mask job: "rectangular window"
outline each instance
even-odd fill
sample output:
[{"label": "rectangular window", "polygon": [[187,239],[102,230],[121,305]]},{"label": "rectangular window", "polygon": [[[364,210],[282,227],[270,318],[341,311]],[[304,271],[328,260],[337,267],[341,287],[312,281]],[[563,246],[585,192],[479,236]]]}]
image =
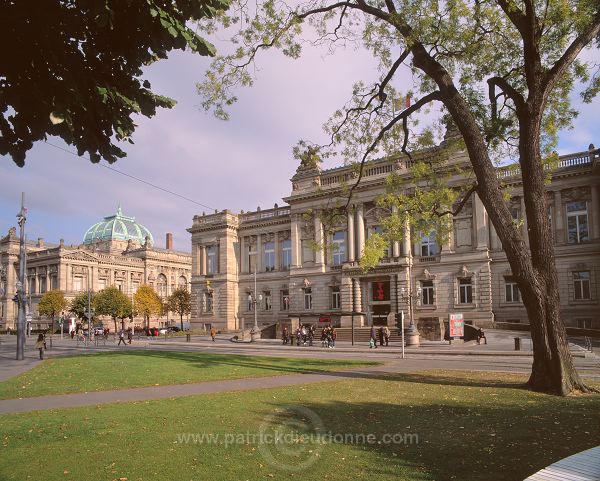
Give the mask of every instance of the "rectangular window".
[{"label": "rectangular window", "polygon": [[285,311],[289,311],[290,303],[289,290],[286,289],[281,291],[281,310]]},{"label": "rectangular window", "polygon": [[590,271],[577,271],[573,273],[574,297],[575,300],[591,300],[590,277]]},{"label": "rectangular window", "polygon": [[570,202],[566,204],[567,216],[568,240],[569,243],[579,243],[589,241],[588,232],[588,227],[587,204],[584,200],[580,202]]},{"label": "rectangular window", "polygon": [[264,291],[263,295],[264,301],[264,310],[268,311],[272,310],[272,303],[271,292],[269,291]]},{"label": "rectangular window", "polygon": [[592,323],[592,319],[577,319],[577,326],[578,328],[587,329],[592,329],[593,327]]},{"label": "rectangular window", "polygon": [[210,274],[214,274],[218,273],[218,247],[215,245],[206,247],[206,257],[207,261],[206,268],[206,273],[210,275]]},{"label": "rectangular window", "polygon": [[459,278],[459,303],[464,304],[471,304],[473,299],[472,298],[472,282],[471,278]]},{"label": "rectangular window", "polygon": [[102,290],[106,288],[106,279],[98,279],[98,291]]},{"label": "rectangular window", "polygon": [[342,265],[346,260],[346,231],[338,231],[333,234],[332,239],[333,261],[333,265],[336,266]]},{"label": "rectangular window", "polygon": [[517,285],[516,281],[511,277],[505,277],[505,302],[520,302],[520,292]]},{"label": "rectangular window", "polygon": [[338,286],[334,286],[332,287],[331,288],[331,308],[334,309],[340,309],[341,307],[341,298],[340,287]]},{"label": "rectangular window", "polygon": [[36,292],[36,281],[35,277],[31,277],[29,283],[29,293],[31,294],[35,294]]},{"label": "rectangular window", "polygon": [[58,288],[58,280],[57,276],[51,276],[51,290],[57,290]]},{"label": "rectangular window", "polygon": [[263,255],[264,265],[265,271],[269,272],[270,271],[274,271],[275,267],[275,246],[274,242],[265,242],[263,249],[264,250]]},{"label": "rectangular window", "polygon": [[[81,277],[74,277],[73,280],[73,291],[78,292],[79,292],[83,290],[83,278]],[[40,293],[44,292],[42,289],[42,279],[40,279]]]},{"label": "rectangular window", "polygon": [[304,293],[304,309],[307,310],[312,310],[312,289],[310,288],[305,288],[303,289]]},{"label": "rectangular window", "polygon": [[[47,286],[46,277],[41,277],[39,281],[40,293],[45,293],[47,290]],[[79,290],[81,290],[80,288]]]},{"label": "rectangular window", "polygon": [[436,234],[433,230],[429,235],[421,234],[421,256],[426,257],[435,256],[437,253]]},{"label": "rectangular window", "polygon": [[287,239],[282,242],[282,251],[281,268],[284,270],[289,270],[292,262],[292,257],[291,240]]},{"label": "rectangular window", "polygon": [[256,250],[255,246],[249,245],[248,244],[247,257],[248,261],[247,266],[248,264],[248,273],[252,273],[256,272]]},{"label": "rectangular window", "polygon": [[422,299],[422,305],[435,305],[434,288],[432,279],[427,281],[421,281]]}]

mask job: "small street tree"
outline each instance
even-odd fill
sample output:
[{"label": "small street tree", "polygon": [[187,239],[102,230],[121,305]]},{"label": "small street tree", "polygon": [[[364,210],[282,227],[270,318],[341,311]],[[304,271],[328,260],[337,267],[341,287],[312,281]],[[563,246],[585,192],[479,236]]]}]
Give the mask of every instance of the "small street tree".
[{"label": "small street tree", "polygon": [[184,287],[180,287],[173,292],[169,297],[167,302],[168,310],[172,312],[176,313],[180,315],[180,320],[181,330],[183,330],[183,316],[189,314],[191,311],[191,296],[189,291]]},{"label": "small street tree", "polygon": [[[412,195],[413,183],[407,183],[387,205],[399,207],[396,221],[391,224],[391,238],[399,238],[408,210],[419,218],[411,221],[429,231],[445,228],[440,220],[458,214],[472,195],[479,197],[500,240],[527,311],[533,344],[533,362],[528,388],[561,395],[590,391],[575,369],[561,315],[559,289],[546,185],[556,161],[557,132],[568,127],[577,113],[569,97],[578,85],[583,85],[582,100],[589,103],[600,90],[600,73],[597,62],[600,27],[600,3],[596,0],[454,0],[446,3],[433,0],[313,0],[290,4],[282,0],[265,0],[252,5],[238,1],[231,8],[235,15],[222,17],[226,28],[237,22],[240,26],[233,39],[235,46],[232,54],[216,59],[199,88],[204,107],[227,119],[226,109],[236,100],[235,87],[253,85],[257,52],[274,47],[297,59],[312,32],[312,42],[333,51],[339,46],[363,46],[377,62],[379,68],[366,71],[377,78],[355,83],[349,102],[337,111],[326,125],[327,141],[322,145],[300,142],[296,158],[337,156],[356,166],[356,175],[346,193],[346,208],[370,161],[389,155],[431,180],[447,167],[430,156],[411,156],[416,147],[434,147],[443,120],[457,129],[455,146],[468,153],[468,184],[453,194],[443,186],[437,195]],[[498,161],[516,160],[522,184],[527,230],[514,221],[508,200],[510,192],[497,171]],[[411,91],[398,91],[409,83]],[[342,188],[334,195],[343,196]]]},{"label": "small street tree", "polygon": [[118,330],[117,319],[123,319],[129,316],[131,309],[131,302],[127,296],[116,287],[110,286],[97,293],[94,299],[94,307],[97,315],[103,315],[111,317],[114,323],[115,334]]},{"label": "small street tree", "polygon": [[160,314],[162,307],[161,299],[152,287],[144,284],[140,286],[134,296],[135,305],[136,311],[144,317],[146,327],[149,327],[149,320],[151,315]]},{"label": "small street tree", "polygon": [[[82,292],[78,294],[72,299],[69,306],[69,310],[79,319],[83,322],[87,319],[86,313],[88,309],[88,292]],[[94,306],[94,301],[95,293],[90,293],[91,301],[91,306]]]},{"label": "small street tree", "polygon": [[66,308],[67,304],[64,293],[59,290],[46,291],[42,297],[38,306],[39,314],[47,316],[51,318],[51,333],[54,334],[54,324],[55,316],[62,312]]}]

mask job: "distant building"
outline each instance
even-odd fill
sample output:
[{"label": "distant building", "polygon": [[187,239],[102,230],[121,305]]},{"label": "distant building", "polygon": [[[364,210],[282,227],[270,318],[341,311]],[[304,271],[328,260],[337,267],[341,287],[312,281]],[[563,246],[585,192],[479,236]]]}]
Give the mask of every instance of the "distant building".
[{"label": "distant building", "polygon": [[[174,251],[172,234],[166,234],[166,249],[154,247],[152,234],[132,217],[125,216],[119,208],[115,214],[105,218],[88,229],[84,236],[82,244],[66,246],[62,240],[57,244],[47,244],[41,238],[36,242],[27,244],[27,294],[34,319],[38,317],[37,307],[42,296],[48,290],[59,289],[65,292],[67,298],[71,299],[89,287],[95,292],[114,285],[131,297],[141,284],[150,284],[164,300],[177,288],[183,286],[188,288],[191,277],[191,257],[189,253]],[[17,306],[13,299],[16,293],[15,286],[18,276],[19,239],[15,228],[11,228],[6,236],[0,239],[0,328],[16,328]],[[141,325],[142,319],[136,319],[136,325]],[[166,323],[166,315],[158,323]]]},{"label": "distant building", "polygon": [[[292,179],[292,192],[284,200],[288,205],[238,214],[225,210],[215,214],[195,216],[189,231],[192,235],[192,324],[210,324],[219,328],[235,329],[254,324],[255,298],[259,325],[312,323],[329,322],[339,326],[350,326],[352,311],[363,313],[354,316],[356,326],[393,324],[393,313],[408,312],[407,298],[401,295],[409,290],[422,293],[414,308],[414,318],[422,333],[430,329],[442,329],[450,313],[463,313],[466,322],[485,327],[500,321],[528,323],[527,315],[500,242],[479,197],[474,195],[453,222],[453,233],[446,244],[437,246],[435,237],[407,231],[403,241],[390,244],[386,256],[373,271],[365,273],[357,265],[366,239],[379,229],[380,217],[387,215],[374,202],[384,192],[386,179],[392,171],[401,176],[409,189],[412,183],[407,158],[397,158],[370,162],[352,198],[352,210],[326,238],[320,213],[347,198],[348,186],[354,182],[356,173],[351,166],[325,170],[313,165],[301,165]],[[590,146],[591,150],[562,157],[547,189],[560,285],[562,315],[567,325],[600,329],[600,150]],[[523,219],[522,228],[526,231],[520,170],[513,168],[498,168],[498,174],[512,189],[511,209],[516,219]],[[454,152],[451,163],[471,169],[466,152]],[[440,147],[415,154],[421,158],[437,154],[446,146],[443,142]],[[456,178],[451,181],[457,186],[466,179]],[[314,250],[315,244],[333,247]],[[254,271],[258,273],[256,293],[254,283]]]}]

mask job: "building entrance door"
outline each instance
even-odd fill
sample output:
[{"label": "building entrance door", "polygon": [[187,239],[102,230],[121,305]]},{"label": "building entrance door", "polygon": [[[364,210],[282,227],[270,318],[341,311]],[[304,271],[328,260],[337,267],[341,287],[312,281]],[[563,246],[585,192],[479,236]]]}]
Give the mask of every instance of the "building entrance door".
[{"label": "building entrance door", "polygon": [[391,309],[390,302],[391,304],[390,295],[390,280],[382,280],[380,281],[376,280],[371,282],[370,309],[372,316],[373,325],[378,326],[382,326],[387,325],[387,317]]}]

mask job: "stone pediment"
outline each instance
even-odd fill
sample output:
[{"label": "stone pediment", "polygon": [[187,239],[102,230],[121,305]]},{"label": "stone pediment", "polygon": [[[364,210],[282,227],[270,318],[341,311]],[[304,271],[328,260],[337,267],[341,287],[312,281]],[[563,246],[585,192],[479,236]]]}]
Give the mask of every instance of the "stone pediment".
[{"label": "stone pediment", "polygon": [[90,262],[98,262],[98,258],[86,252],[80,251],[76,251],[64,255],[63,254],[62,259],[67,260],[72,260]]}]

